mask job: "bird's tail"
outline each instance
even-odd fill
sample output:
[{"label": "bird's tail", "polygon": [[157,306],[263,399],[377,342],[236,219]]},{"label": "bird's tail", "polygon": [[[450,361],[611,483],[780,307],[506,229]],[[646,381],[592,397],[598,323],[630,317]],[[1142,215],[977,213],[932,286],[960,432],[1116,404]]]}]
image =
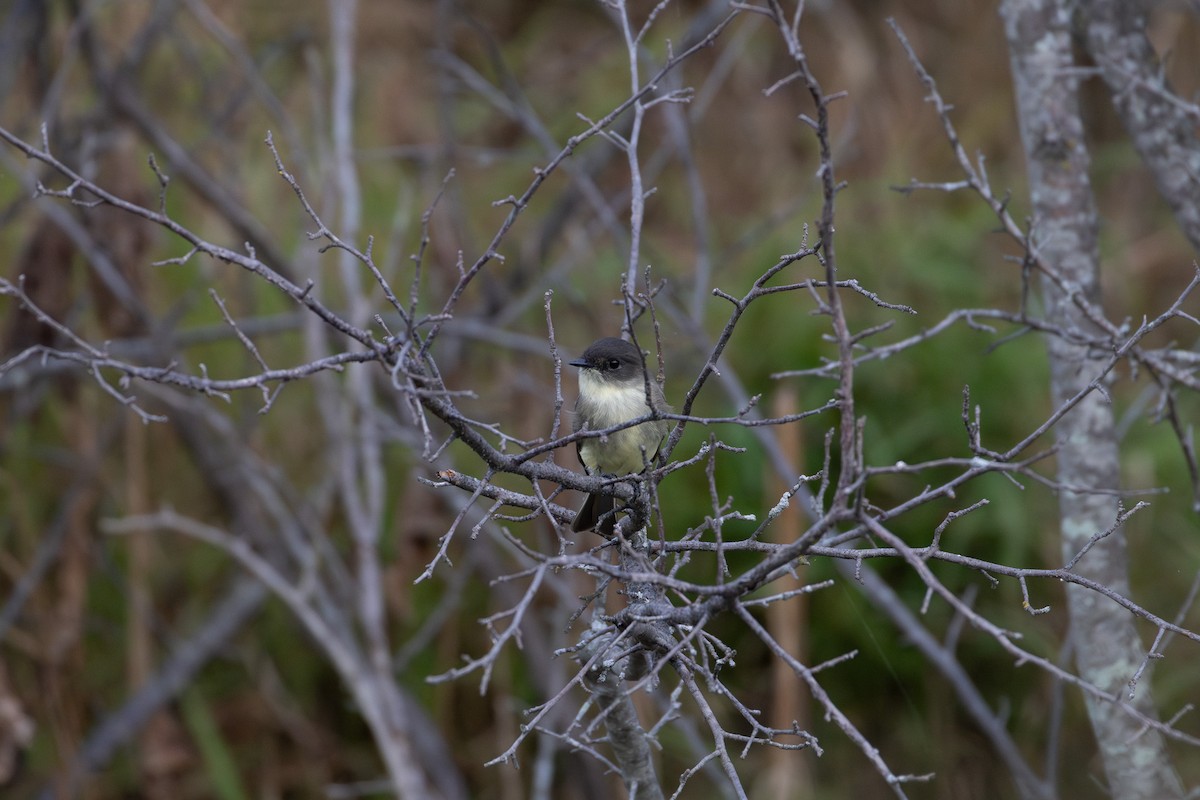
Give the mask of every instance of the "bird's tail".
[{"label": "bird's tail", "polygon": [[599,527],[597,532],[606,536],[611,536],[615,528],[616,516],[614,512],[614,500],[611,496],[598,494],[589,494],[579,511],[572,525],[572,531],[577,532],[590,531]]}]

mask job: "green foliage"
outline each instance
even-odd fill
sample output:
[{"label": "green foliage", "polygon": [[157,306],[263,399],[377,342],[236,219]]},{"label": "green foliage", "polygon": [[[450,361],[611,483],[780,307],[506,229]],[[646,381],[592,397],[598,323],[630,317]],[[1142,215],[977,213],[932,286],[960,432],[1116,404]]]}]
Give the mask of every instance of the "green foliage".
[{"label": "green foliage", "polygon": [[221,734],[208,705],[195,689],[184,692],[181,699],[183,718],[203,758],[212,792],[212,796],[221,800],[245,800],[250,796],[244,788],[233,752]]}]

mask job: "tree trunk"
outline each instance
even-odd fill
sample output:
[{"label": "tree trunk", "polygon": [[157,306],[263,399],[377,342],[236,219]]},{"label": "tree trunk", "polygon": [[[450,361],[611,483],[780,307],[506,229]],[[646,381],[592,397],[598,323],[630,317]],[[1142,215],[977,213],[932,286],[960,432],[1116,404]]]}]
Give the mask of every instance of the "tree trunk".
[{"label": "tree trunk", "polygon": [[[1022,139],[1027,158],[1033,213],[1031,247],[1051,273],[1041,277],[1046,318],[1077,338],[1096,333],[1083,308],[1100,303],[1096,213],[1088,173],[1090,162],[1084,140],[1074,76],[1068,11],[1059,0],[1005,0],[1002,9],[1009,45]],[[1058,424],[1058,480],[1077,491],[1060,490],[1061,544],[1065,562],[1074,557],[1096,533],[1110,529],[1118,513],[1117,497],[1088,490],[1112,490],[1119,486],[1119,466],[1113,410],[1106,393],[1093,389]],[[1181,796],[1181,787],[1168,758],[1162,738],[1117,706],[1088,695],[1086,704],[1102,757],[1110,794],[1115,798],[1168,798]],[[1080,676],[1110,693],[1122,695],[1145,653],[1130,614],[1101,595],[1078,586],[1066,586],[1073,646]],[[1057,409],[1101,376],[1109,355],[1054,335],[1048,337],[1052,398]],[[1076,571],[1128,597],[1126,542],[1120,528],[1097,543],[1077,564]],[[1156,715],[1147,683],[1142,683],[1133,704],[1146,716]]]}]

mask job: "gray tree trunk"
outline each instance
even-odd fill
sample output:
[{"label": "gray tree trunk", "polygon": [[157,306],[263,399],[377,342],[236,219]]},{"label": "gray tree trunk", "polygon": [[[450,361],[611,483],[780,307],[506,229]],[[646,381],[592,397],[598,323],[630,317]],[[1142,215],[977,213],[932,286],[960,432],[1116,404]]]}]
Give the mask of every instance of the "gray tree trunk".
[{"label": "gray tree trunk", "polygon": [[1200,253],[1200,204],[1195,200],[1200,193],[1200,142],[1195,119],[1165,80],[1161,63],[1146,34],[1146,16],[1150,3],[1127,0],[1087,0],[1081,4],[1086,46],[1110,91],[1114,106],[1143,162],[1153,177],[1160,194],[1170,207],[1180,228],[1195,249]]},{"label": "gray tree trunk", "polygon": [[[1097,331],[1082,309],[1100,304],[1097,216],[1088,175],[1090,160],[1084,141],[1073,68],[1068,9],[1061,0],[1005,0],[1002,10],[1009,46],[1023,144],[1026,153],[1033,210],[1032,246],[1041,262],[1054,274],[1041,277],[1047,319],[1083,338]],[[1119,483],[1119,466],[1113,410],[1105,393],[1093,390],[1058,422],[1058,481],[1085,491],[1060,491],[1061,541],[1064,560],[1071,560],[1095,534],[1111,528],[1119,510],[1113,495],[1092,493],[1085,489],[1115,489]],[[1159,733],[1142,730],[1142,724],[1116,705],[1088,696],[1087,705],[1113,798],[1177,798],[1183,793]],[[1146,652],[1129,614],[1099,594],[1070,584],[1067,589],[1072,642],[1080,676],[1108,692],[1122,695]],[[1060,336],[1048,336],[1052,397],[1056,408],[1074,398],[1102,373],[1108,355]],[[1077,565],[1076,570],[1121,594],[1129,595],[1126,544],[1121,529],[1097,543]],[[1147,683],[1142,683],[1133,704],[1147,716],[1156,715]]]}]

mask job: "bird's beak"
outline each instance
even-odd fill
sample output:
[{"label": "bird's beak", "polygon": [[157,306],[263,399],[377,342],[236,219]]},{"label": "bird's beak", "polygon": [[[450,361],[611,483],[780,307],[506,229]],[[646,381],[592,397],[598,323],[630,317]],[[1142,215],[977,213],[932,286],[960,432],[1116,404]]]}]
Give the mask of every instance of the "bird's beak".
[{"label": "bird's beak", "polygon": [[568,362],[570,366],[573,366],[579,368],[587,368],[590,366],[589,362],[583,359],[576,359]]}]

